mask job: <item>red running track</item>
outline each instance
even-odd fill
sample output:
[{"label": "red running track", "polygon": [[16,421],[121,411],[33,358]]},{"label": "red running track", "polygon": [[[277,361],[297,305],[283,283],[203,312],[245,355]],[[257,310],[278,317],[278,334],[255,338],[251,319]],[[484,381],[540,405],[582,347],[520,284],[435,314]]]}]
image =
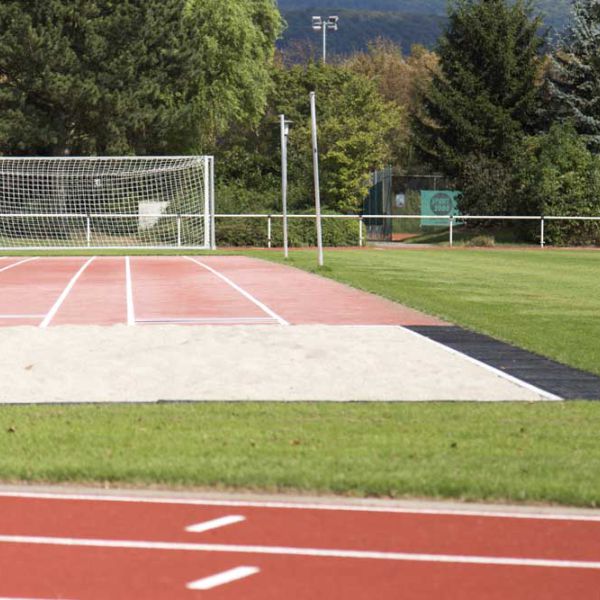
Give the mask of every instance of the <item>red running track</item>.
[{"label": "red running track", "polygon": [[261,600],[289,599],[368,600],[426,599],[471,600],[598,600],[600,596],[600,517],[465,513],[419,510],[176,500],[151,500],[0,493],[0,598],[60,598],[74,600],[119,599],[171,600],[199,598]]},{"label": "red running track", "polygon": [[312,324],[335,325],[443,325],[440,321],[381,298],[293,268],[245,257],[200,256],[190,257],[5,258],[0,261],[0,326],[28,325],[33,326],[77,325],[222,324],[256,324],[291,325]]}]

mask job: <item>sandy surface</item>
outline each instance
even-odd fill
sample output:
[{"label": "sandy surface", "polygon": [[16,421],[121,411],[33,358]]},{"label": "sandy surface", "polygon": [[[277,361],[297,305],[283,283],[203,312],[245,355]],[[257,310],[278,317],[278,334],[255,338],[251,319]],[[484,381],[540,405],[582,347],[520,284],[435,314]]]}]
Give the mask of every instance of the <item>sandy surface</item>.
[{"label": "sandy surface", "polygon": [[0,403],[52,402],[149,402],[161,400],[363,400],[470,400],[489,401],[542,399],[537,393],[512,382],[399,327],[296,326],[204,327],[183,326],[58,327],[45,330],[27,327],[1,329],[0,335]]}]

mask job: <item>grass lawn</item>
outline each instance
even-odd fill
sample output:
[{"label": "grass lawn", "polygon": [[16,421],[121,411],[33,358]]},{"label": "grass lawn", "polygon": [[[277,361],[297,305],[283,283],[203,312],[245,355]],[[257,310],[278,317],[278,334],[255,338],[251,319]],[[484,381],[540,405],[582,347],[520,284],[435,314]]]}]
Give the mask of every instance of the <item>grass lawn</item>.
[{"label": "grass lawn", "polygon": [[600,506],[600,411],[590,403],[493,405],[489,404],[305,404],[250,403],[134,406],[9,406],[0,410],[0,477],[5,481],[63,482],[212,487],[227,489],[337,493],[351,496],[422,497],[562,503],[583,506]]},{"label": "grass lawn", "polygon": [[[600,252],[577,250],[518,250],[426,249],[390,250],[368,249],[325,252],[325,268],[317,269],[315,250],[292,251],[289,261],[290,265],[309,270],[371,292],[541,354],[567,364],[600,374]],[[252,251],[251,255],[283,262],[280,252]]]},{"label": "grass lawn", "polygon": [[[600,506],[600,405],[593,403],[493,404],[215,404],[142,406],[0,406],[0,481],[92,483],[147,486],[151,485],[343,494],[353,496],[422,497]],[[441,250],[369,250],[326,251],[326,267],[317,272],[565,362],[600,374],[600,253],[591,251]],[[289,265],[316,271],[315,251],[293,251]],[[249,251],[244,254],[282,261],[279,252]]]}]

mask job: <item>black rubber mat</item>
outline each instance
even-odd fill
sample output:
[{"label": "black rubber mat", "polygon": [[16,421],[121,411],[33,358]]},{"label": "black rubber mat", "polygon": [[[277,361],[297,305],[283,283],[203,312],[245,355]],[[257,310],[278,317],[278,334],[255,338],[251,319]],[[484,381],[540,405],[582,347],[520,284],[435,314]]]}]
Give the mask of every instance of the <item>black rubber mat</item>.
[{"label": "black rubber mat", "polygon": [[600,400],[600,377],[556,362],[541,356],[496,340],[490,337],[455,326],[415,326],[406,328],[473,358],[545,391],[565,399]]}]

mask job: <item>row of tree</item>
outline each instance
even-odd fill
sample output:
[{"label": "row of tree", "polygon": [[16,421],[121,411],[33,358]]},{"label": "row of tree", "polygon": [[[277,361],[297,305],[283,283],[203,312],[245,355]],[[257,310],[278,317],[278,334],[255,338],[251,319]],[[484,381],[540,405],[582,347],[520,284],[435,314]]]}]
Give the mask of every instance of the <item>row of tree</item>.
[{"label": "row of tree", "polygon": [[541,22],[528,0],[451,0],[448,25],[435,53],[416,46],[407,57],[398,46],[381,40],[365,51],[326,66],[314,61],[292,66],[275,52],[275,42],[285,26],[273,0],[8,0],[0,4],[0,152],[7,155],[152,154],[216,153],[223,211],[277,210],[280,171],[278,115],[283,113],[293,121],[290,143],[290,205],[297,210],[309,209],[312,200],[308,93],[315,90],[318,98],[323,192],[326,208],[337,211],[359,211],[368,188],[370,171],[392,163],[408,171],[438,171],[452,178],[464,192],[463,211],[491,214],[600,214],[600,166],[597,153],[600,148],[600,6],[596,0],[575,0],[571,33],[550,53],[540,32]]}]

